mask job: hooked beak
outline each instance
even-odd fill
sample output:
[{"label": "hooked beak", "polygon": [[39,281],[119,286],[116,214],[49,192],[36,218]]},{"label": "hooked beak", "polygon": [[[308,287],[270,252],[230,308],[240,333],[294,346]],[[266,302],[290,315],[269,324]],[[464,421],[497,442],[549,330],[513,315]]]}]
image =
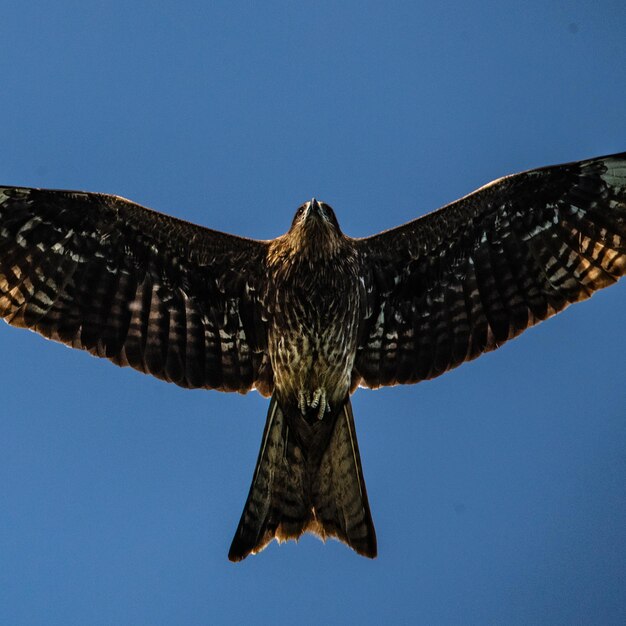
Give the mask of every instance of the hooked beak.
[{"label": "hooked beak", "polygon": [[309,204],[307,213],[307,217],[309,216],[313,216],[317,218],[323,218],[323,212],[320,203],[313,197],[308,204]]}]

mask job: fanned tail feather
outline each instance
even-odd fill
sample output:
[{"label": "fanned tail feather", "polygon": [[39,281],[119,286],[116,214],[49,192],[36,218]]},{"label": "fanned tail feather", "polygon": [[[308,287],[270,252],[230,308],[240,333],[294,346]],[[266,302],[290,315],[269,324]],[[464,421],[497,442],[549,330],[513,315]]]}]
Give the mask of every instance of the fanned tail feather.
[{"label": "fanned tail feather", "polygon": [[305,498],[305,466],[301,450],[289,437],[289,431],[283,411],[274,395],[271,400],[261,447],[251,488],[236,532],[230,548],[228,558],[232,561],[239,561],[251,554],[255,554],[263,550],[272,539],[276,537],[279,541],[298,537],[303,533],[306,522],[310,515]]},{"label": "fanned tail feather", "polygon": [[377,555],[376,537],[363,476],[350,399],[348,398],[338,415],[330,442],[324,454],[318,471],[313,480],[312,496],[315,513],[319,528],[318,534],[323,538],[327,536],[334,537],[345,543],[361,555],[373,558]]},{"label": "fanned tail feather", "polygon": [[[324,451],[310,450],[290,430],[284,413],[276,398],[272,397],[256,469],[248,497],[228,555],[231,561],[239,561],[264,549],[274,537],[280,542],[299,538],[304,532],[312,532],[324,540],[328,537],[335,537],[361,554],[372,558],[376,556],[376,539],[363,478],[351,407],[349,398],[339,412]],[[320,438],[313,433],[312,440],[320,445]],[[314,424],[311,431],[323,424]]]}]

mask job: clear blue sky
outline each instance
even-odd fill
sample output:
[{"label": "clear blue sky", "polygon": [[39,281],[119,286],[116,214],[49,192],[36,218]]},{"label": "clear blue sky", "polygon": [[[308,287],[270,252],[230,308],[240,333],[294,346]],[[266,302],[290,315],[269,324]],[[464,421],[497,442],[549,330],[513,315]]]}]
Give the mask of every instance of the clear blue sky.
[{"label": "clear blue sky", "polygon": [[[433,381],[410,387],[357,392],[353,400],[365,474],[379,540],[379,559],[367,561],[333,540],[324,545],[314,538],[270,548],[236,566],[225,558],[248,491],[268,404],[262,397],[182,390],[4,325],[0,327],[2,407],[0,418],[0,623],[9,624],[382,623],[626,623],[626,286],[625,282],[541,325],[499,350]],[[286,230],[296,207],[314,195],[334,206],[345,233],[358,237],[397,225],[456,198],[501,175],[538,166],[626,150],[626,8],[621,1],[438,3],[408,2],[15,2],[3,7],[0,46],[1,183],[110,192],[210,227],[259,238],[273,238]]]}]

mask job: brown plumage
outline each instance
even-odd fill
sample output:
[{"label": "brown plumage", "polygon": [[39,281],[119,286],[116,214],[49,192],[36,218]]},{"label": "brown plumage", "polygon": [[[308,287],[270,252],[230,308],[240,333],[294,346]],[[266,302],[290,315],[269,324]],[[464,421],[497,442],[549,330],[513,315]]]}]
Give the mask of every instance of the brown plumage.
[{"label": "brown plumage", "polygon": [[121,198],[100,194],[6,187],[0,188],[0,315],[10,324],[34,330],[45,336],[186,387],[245,392],[253,388],[272,397],[253,483],[228,557],[235,561],[262,549],[272,539],[296,538],[308,531],[342,540],[362,555],[376,556],[376,543],[355,434],[349,395],[357,388],[420,382],[501,345],[527,328],[616,281],[626,272],[626,157],[626,153],[536,170],[500,179],[431,214],[367,239],[351,239],[342,233],[331,207],[313,200],[299,208],[288,233],[269,242],[245,239],[199,227],[149,210]]}]

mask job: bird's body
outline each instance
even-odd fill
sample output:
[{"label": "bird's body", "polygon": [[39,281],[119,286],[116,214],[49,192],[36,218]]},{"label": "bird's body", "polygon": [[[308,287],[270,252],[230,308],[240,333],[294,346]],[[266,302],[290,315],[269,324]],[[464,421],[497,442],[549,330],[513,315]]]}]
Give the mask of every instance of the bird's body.
[{"label": "bird's body", "polygon": [[154,212],[117,197],[99,194],[11,187],[0,187],[0,315],[9,323],[185,387],[244,392],[254,388],[271,399],[262,444],[250,491],[229,555],[235,561],[260,550],[271,540],[297,538],[306,531],[338,538],[364,556],[376,556],[376,542],[357,445],[350,396],[355,388],[414,383],[436,376],[503,344],[533,325],[617,281],[626,271],[626,153],[529,171],[498,180],[441,209],[397,228],[360,240],[344,235],[330,206],[311,200],[298,209],[289,232],[271,241],[256,241],[210,230]]},{"label": "bird's body", "polygon": [[[268,292],[266,306],[271,312],[268,327],[268,350],[274,374],[275,392],[283,405],[310,414],[310,409],[323,408],[316,413],[323,419],[325,410],[343,401],[349,392],[364,294],[359,278],[362,270],[359,256],[346,236],[327,224],[322,212],[330,209],[314,200],[307,205],[300,224],[295,224],[290,233],[272,243],[268,256]],[[317,391],[316,407],[310,406]]]}]

